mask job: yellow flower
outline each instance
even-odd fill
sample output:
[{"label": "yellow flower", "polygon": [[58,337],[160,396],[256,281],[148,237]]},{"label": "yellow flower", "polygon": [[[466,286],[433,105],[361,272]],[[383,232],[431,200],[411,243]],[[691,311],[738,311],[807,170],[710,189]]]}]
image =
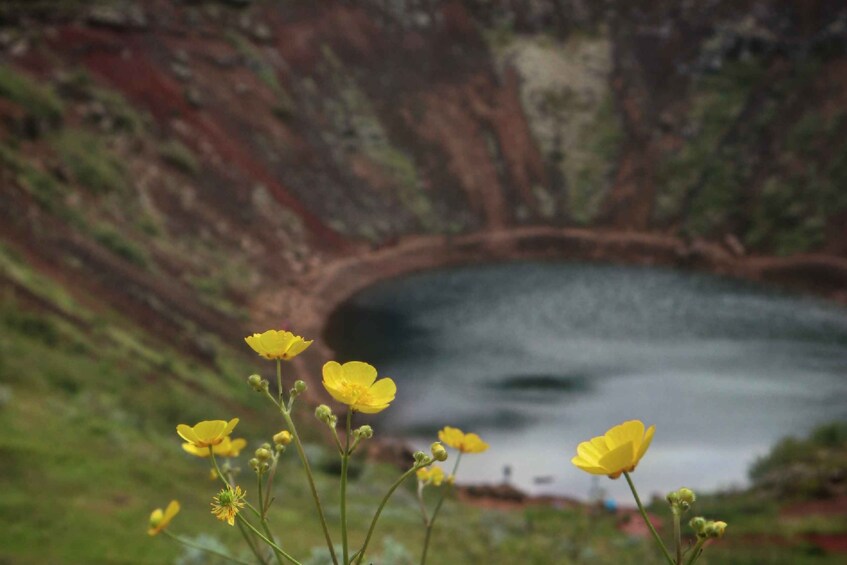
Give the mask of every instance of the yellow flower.
[{"label": "yellow flower", "polygon": [[293,439],[292,435],[288,430],[283,430],[274,435],[272,438],[275,444],[280,445],[286,446],[290,444]]},{"label": "yellow flower", "polygon": [[577,455],[572,459],[572,463],[579,468],[589,473],[597,475],[606,475],[613,479],[617,479],[624,472],[632,472],[635,468],[647,450],[653,438],[655,426],[651,426],[646,431],[643,422],[636,420],[631,420],[616,426],[607,431],[604,436],[599,436],[585,442],[580,443],[577,449]]},{"label": "yellow flower", "polygon": [[384,378],[377,381],[377,370],[367,363],[356,361],[347,362],[342,365],[334,361],[329,361],[323,367],[323,385],[333,398],[340,402],[348,405],[352,410],[370,414],[377,413],[387,408],[394,399],[396,394],[396,386],[393,380],[389,378]]},{"label": "yellow flower", "polygon": [[234,525],[235,518],[240,510],[245,504],[243,500],[247,493],[242,491],[239,485],[234,488],[230,487],[221,490],[217,495],[213,497],[212,508],[212,512],[220,521],[225,521],[230,525]]},{"label": "yellow flower", "polygon": [[232,431],[239,421],[238,417],[227,422],[222,420],[202,421],[192,427],[185,424],[181,424],[177,426],[177,433],[184,439],[195,447],[200,448],[204,448],[221,444],[224,440]]},{"label": "yellow flower", "polygon": [[288,360],[296,356],[301,353],[310,346],[313,341],[304,339],[290,332],[282,330],[268,330],[261,334],[255,333],[251,336],[246,337],[245,340],[249,346],[261,356],[270,360],[279,359],[284,360]]},{"label": "yellow flower", "polygon": [[150,516],[148,534],[152,536],[156,535],[166,528],[173,518],[177,515],[180,510],[180,506],[177,500],[172,500],[168,505],[164,511],[159,508],[154,510]]},{"label": "yellow flower", "polygon": [[425,484],[431,484],[435,486],[440,486],[445,478],[444,470],[440,467],[433,466],[428,468],[422,468],[416,471],[416,475],[419,481]]},{"label": "yellow flower", "polygon": [[457,428],[447,426],[439,431],[438,436],[441,441],[463,453],[481,453],[488,449],[489,445],[485,442],[475,433],[470,433],[466,434]]},{"label": "yellow flower", "polygon": [[[214,445],[212,449],[215,456],[226,457],[237,457],[242,449],[247,446],[247,441],[242,438],[233,439],[231,440],[229,436],[225,436],[220,444]],[[182,447],[186,452],[199,457],[209,457],[209,451],[208,447],[199,448],[192,443],[183,443]]]}]

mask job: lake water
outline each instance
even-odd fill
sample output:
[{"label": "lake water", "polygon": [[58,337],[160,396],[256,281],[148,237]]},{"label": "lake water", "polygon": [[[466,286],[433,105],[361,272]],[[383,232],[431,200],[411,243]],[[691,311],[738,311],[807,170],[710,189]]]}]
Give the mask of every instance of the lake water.
[{"label": "lake water", "polygon": [[[653,443],[633,477],[643,496],[684,486],[708,490],[745,483],[748,466],[784,435],[803,435],[817,424],[847,418],[847,309],[821,300],[778,293],[751,284],[704,275],[662,269],[588,264],[519,263],[435,271],[379,283],[354,296],[333,315],[325,337],[341,360],[364,359],[398,382],[397,400],[374,423],[377,433],[407,438],[425,449],[443,424],[477,432],[492,445],[486,454],[464,456],[458,482],[500,482],[506,465],[512,468],[512,483],[530,492],[587,497],[592,478],[569,464],[577,444],[629,418],[658,426]],[[613,499],[631,500],[625,482],[603,479],[600,484]]]}]

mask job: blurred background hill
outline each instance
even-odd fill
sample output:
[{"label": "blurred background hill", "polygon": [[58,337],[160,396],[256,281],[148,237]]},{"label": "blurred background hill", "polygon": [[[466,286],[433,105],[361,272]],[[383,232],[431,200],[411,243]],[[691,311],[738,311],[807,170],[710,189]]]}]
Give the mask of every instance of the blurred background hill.
[{"label": "blurred background hill", "polygon": [[[146,543],[138,516],[191,488],[196,472],[175,450],[174,424],[243,414],[243,433],[259,434],[260,406],[242,379],[260,368],[242,342],[243,335],[275,325],[319,333],[332,306],[352,290],[390,273],[415,253],[444,253],[426,264],[469,262],[498,256],[592,257],[687,266],[763,279],[847,301],[847,7],[838,0],[755,1],[423,0],[302,1],[294,0],[0,0],[0,323],[0,421],[5,429],[0,447],[0,515],[25,517],[0,532],[0,562],[161,562],[167,550]],[[323,344],[307,354],[297,369],[306,374],[331,353]],[[515,247],[509,233],[539,233]],[[454,243],[462,253],[449,259]]]}]

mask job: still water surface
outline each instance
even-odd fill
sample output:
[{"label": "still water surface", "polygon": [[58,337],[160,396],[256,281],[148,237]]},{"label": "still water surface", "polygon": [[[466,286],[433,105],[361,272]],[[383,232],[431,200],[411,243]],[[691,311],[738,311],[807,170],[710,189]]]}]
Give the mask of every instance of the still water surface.
[{"label": "still water surface", "polygon": [[[531,492],[587,497],[592,479],[569,464],[578,443],[626,419],[637,418],[658,427],[652,446],[633,477],[643,494],[684,486],[706,489],[745,484],[747,467],[779,438],[789,434],[803,434],[818,424],[847,417],[847,309],[823,301],[777,293],[748,284],[710,276],[659,269],[588,264],[547,264],[521,263],[436,271],[383,282],[353,297],[334,314],[325,336],[342,360],[365,359],[399,384],[396,402],[376,421],[377,433],[409,438],[422,449],[428,446],[438,428],[447,424],[478,432],[492,445],[488,453],[463,458],[458,482],[500,482],[506,465],[511,466],[511,482]],[[601,484],[614,499],[629,500],[625,482],[604,480]]]}]

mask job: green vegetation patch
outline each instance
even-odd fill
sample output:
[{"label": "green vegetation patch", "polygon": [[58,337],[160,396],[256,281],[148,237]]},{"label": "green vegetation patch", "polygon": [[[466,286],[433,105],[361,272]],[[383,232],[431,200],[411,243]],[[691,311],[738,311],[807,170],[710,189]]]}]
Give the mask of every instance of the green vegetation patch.
[{"label": "green vegetation patch", "polygon": [[183,144],[177,140],[168,140],[159,146],[159,153],[162,159],[182,172],[189,175],[197,175],[200,171],[200,166],[194,154]]},{"label": "green vegetation patch", "polygon": [[108,149],[99,136],[82,130],[72,129],[65,129],[51,140],[55,149],[63,163],[68,169],[76,182],[88,191],[97,194],[102,194],[125,191],[128,185],[128,178],[126,170],[122,162]]},{"label": "green vegetation patch", "polygon": [[42,119],[57,125],[61,120],[63,113],[63,103],[51,87],[40,84],[33,79],[4,65],[0,65],[0,97],[7,98],[24,108],[28,114],[38,119]]}]

